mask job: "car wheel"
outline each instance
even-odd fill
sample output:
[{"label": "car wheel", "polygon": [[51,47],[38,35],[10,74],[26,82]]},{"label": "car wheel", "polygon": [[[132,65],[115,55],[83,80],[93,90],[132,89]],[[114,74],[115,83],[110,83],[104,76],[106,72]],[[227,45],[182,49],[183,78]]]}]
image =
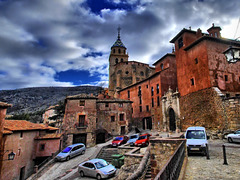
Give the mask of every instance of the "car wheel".
[{"label": "car wheel", "polygon": [[232,138],[229,137],[228,140],[229,143],[232,143],[233,142]]},{"label": "car wheel", "polygon": [[85,150],[84,149],[81,153],[82,155],[85,154]]},{"label": "car wheel", "polygon": [[66,159],[68,162],[70,159],[70,157],[68,155]]},{"label": "car wheel", "polygon": [[101,180],[102,179],[100,174],[97,174],[96,178],[99,180]]},{"label": "car wheel", "polygon": [[83,177],[84,177],[84,172],[82,171],[80,171],[80,176]]}]

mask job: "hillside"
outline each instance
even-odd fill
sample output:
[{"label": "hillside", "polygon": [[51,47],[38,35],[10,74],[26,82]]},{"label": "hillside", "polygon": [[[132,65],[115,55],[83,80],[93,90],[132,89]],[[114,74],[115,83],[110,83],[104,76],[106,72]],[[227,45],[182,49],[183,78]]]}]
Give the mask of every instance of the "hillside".
[{"label": "hillside", "polygon": [[75,87],[45,87],[27,88],[12,90],[1,90],[0,93],[0,101],[8,103],[14,105],[10,108],[8,108],[7,113],[10,114],[36,113],[37,112],[42,111],[49,107],[49,106],[57,104],[59,101],[63,101],[64,100],[66,96],[79,94],[83,93],[92,94],[97,94],[102,89],[101,87],[93,86],[79,86]]}]

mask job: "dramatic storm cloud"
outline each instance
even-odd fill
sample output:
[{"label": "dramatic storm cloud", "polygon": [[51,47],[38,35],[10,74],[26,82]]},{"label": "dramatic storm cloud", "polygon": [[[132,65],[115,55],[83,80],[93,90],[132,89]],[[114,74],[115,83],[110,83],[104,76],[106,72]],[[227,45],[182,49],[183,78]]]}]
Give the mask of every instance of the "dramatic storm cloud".
[{"label": "dramatic storm cloud", "polygon": [[110,49],[117,37],[117,27],[121,26],[121,38],[126,47],[129,54],[129,60],[134,60],[146,63],[152,64],[162,56],[172,50],[172,46],[169,42],[181,29],[190,27],[195,30],[200,27],[204,33],[214,23],[222,28],[222,36],[228,38],[234,39],[240,37],[239,13],[237,7],[240,7],[240,1],[236,0],[165,0],[55,0],[0,0],[0,22],[1,26],[0,31],[0,89],[11,89],[27,87],[52,86],[95,85],[100,85],[107,86],[108,82],[108,60]]}]

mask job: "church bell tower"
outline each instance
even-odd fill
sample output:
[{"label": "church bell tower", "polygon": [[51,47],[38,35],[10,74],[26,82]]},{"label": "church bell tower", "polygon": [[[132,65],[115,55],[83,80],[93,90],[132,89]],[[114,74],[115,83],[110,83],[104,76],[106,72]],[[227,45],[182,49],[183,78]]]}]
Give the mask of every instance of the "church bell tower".
[{"label": "church bell tower", "polygon": [[122,63],[124,63],[128,62],[128,55],[126,52],[127,48],[125,46],[122,42],[120,36],[120,32],[121,28],[119,26],[118,30],[118,34],[117,39],[113,45],[112,45],[110,54],[109,59],[109,94],[110,96],[114,96],[115,92],[119,89],[117,88],[121,88],[119,84],[117,82],[117,75],[118,75],[116,71],[116,67],[121,66]]}]

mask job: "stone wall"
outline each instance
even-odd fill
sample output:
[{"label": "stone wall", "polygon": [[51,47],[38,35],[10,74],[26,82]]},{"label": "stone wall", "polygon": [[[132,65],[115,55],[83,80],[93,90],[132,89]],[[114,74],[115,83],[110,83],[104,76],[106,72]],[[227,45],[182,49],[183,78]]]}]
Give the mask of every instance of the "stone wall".
[{"label": "stone wall", "polygon": [[183,139],[162,139],[158,138],[160,139],[150,139],[150,144],[151,148],[150,152],[151,166],[151,170],[152,178],[156,177],[157,175],[162,169],[169,160],[174,153],[177,149],[181,142],[186,141]]}]

